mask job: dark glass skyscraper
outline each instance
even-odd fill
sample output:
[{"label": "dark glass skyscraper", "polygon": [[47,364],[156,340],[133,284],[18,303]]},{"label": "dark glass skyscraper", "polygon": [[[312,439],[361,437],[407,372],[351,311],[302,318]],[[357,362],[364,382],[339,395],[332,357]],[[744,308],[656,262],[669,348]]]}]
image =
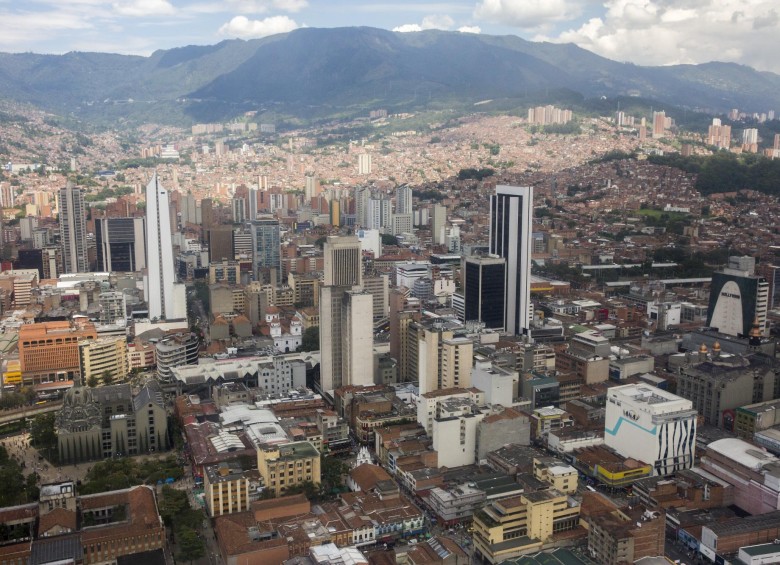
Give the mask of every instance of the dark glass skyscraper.
[{"label": "dark glass skyscraper", "polygon": [[477,320],[484,323],[486,328],[502,331],[505,329],[505,298],[506,264],[505,259],[494,256],[476,256],[467,258],[465,262],[464,290],[465,310],[465,321]]},{"label": "dark glass skyscraper", "polygon": [[104,272],[136,272],[146,267],[146,254],[144,218],[100,218],[95,223],[95,231],[97,254],[97,270]]},{"label": "dark glass skyscraper", "polygon": [[491,196],[490,253],[506,260],[506,282],[505,287],[506,331],[519,335],[529,327],[531,302],[530,297],[531,244],[533,205],[533,188],[497,185],[495,195]]}]

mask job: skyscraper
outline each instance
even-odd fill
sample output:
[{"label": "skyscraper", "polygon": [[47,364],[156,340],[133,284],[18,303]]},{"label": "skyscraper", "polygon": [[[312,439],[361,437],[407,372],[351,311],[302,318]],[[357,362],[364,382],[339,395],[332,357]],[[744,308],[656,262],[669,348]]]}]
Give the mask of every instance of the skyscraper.
[{"label": "skyscraper", "polygon": [[70,182],[65,187],[60,189],[59,196],[59,219],[60,237],[63,255],[64,273],[88,272],[87,246],[86,235],[86,211],[84,205],[83,194],[80,188],[72,186]]},{"label": "skyscraper", "polygon": [[505,305],[506,311],[506,331],[519,335],[529,327],[530,315],[530,287],[533,199],[533,188],[497,185],[495,195],[491,196],[490,253],[506,259]]},{"label": "skyscraper", "polygon": [[104,272],[133,272],[143,270],[146,266],[146,255],[144,218],[101,218],[95,221],[95,233],[97,256],[97,270]]},{"label": "skyscraper", "polygon": [[484,257],[477,256],[466,258],[465,262],[463,291],[465,303],[465,321],[475,320],[484,323],[486,328],[498,330],[503,330],[505,326],[505,293],[504,286],[506,282],[506,260],[499,257]]},{"label": "skyscraper", "polygon": [[766,333],[766,322],[769,299],[769,284],[765,278],[755,275],[755,260],[750,257],[729,257],[729,267],[713,274],[710,290],[707,325],[716,328],[722,333],[734,336],[747,336],[752,328],[753,322],[757,320],[762,333]]},{"label": "skyscraper", "polygon": [[397,188],[396,195],[396,207],[395,214],[412,214],[413,212],[412,205],[413,207],[413,195],[412,188],[407,185],[402,185]]},{"label": "skyscraper", "polygon": [[146,239],[148,258],[148,273],[145,279],[145,295],[148,305],[150,319],[165,319],[169,320],[186,318],[186,298],[184,285],[176,283],[172,242],[168,193],[159,183],[157,175],[155,172],[146,188]]},{"label": "skyscraper", "polygon": [[431,228],[432,242],[435,244],[444,244],[445,240],[445,229],[447,214],[447,210],[446,206],[435,204],[433,210],[431,224]]},{"label": "skyscraper", "polygon": [[[280,226],[278,220],[270,216],[256,220],[251,223],[252,227],[253,268],[255,280],[260,281],[264,275],[270,282],[277,283],[281,273]],[[276,277],[274,281],[270,281],[271,273]]]},{"label": "skyscraper", "polygon": [[[373,327],[366,327],[365,320],[372,320],[373,302],[371,294],[362,292],[362,255],[360,240],[355,236],[342,237],[329,236],[324,246],[324,279],[320,297],[320,343],[321,357],[320,370],[322,390],[333,390],[348,384],[362,384],[373,382]],[[366,367],[371,367],[370,373]]]}]

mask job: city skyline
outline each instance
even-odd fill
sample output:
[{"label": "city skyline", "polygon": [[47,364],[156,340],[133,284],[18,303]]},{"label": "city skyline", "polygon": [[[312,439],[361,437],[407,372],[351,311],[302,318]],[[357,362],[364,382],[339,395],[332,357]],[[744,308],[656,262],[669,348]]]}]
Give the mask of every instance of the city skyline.
[{"label": "city skyline", "polygon": [[714,0],[704,3],[688,0],[670,5],[660,0],[607,0],[598,4],[579,0],[558,0],[550,2],[524,2],[517,0],[459,0],[423,3],[369,3],[352,1],[333,6],[321,0],[236,0],[190,2],[173,0],[80,0],[66,4],[38,0],[18,6],[8,5],[0,9],[7,28],[0,41],[0,51],[54,53],[90,51],[148,55],[158,49],[217,43],[225,39],[254,39],[305,27],[371,26],[402,32],[416,32],[435,29],[495,35],[517,35],[527,40],[572,43],[608,58],[644,65],[703,63],[716,59],[750,65],[758,69],[780,72],[780,65],[766,46],[777,45],[777,30],[780,19],[771,1],[755,0],[734,6],[726,0]]}]

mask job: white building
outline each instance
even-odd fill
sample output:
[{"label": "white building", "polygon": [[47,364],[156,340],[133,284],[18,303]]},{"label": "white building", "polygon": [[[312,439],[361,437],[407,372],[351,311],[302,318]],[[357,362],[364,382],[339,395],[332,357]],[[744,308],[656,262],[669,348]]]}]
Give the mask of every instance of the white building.
[{"label": "white building", "polygon": [[358,175],[370,175],[372,171],[372,158],[370,154],[365,153],[358,155]]},{"label": "white building", "polygon": [[369,292],[364,290],[344,292],[342,303],[342,335],[341,339],[342,349],[342,377],[344,384],[359,385],[370,385],[374,384],[373,373],[373,295]]},{"label": "white building", "polygon": [[605,423],[605,444],[625,457],[631,457],[652,465],[656,475],[665,475],[693,467],[696,438],[696,426],[697,412],[693,409],[691,401],[652,386],[643,384],[613,387],[608,390]]},{"label": "white building", "polygon": [[176,283],[174,268],[173,248],[171,235],[170,214],[168,192],[161,186],[155,173],[146,188],[146,211],[147,217],[146,228],[148,263],[148,273],[145,279],[145,298],[149,306],[149,318],[154,319],[163,319],[172,320],[186,318],[186,302],[185,285]]},{"label": "white building", "polygon": [[358,229],[356,233],[357,236],[360,241],[361,251],[369,251],[373,253],[375,257],[379,257],[382,253],[381,240],[381,235],[378,229]]},{"label": "white building", "polygon": [[501,367],[494,367],[490,361],[482,361],[478,360],[472,369],[471,374],[471,385],[485,393],[485,402],[488,404],[499,404],[506,407],[512,406],[519,381],[519,376],[517,372],[513,371],[509,371]]},{"label": "white building", "polygon": [[432,430],[433,448],[438,454],[438,466],[450,468],[471,465],[476,462],[477,433],[478,425],[486,415],[471,398],[452,398],[438,403],[436,414],[432,423]]}]

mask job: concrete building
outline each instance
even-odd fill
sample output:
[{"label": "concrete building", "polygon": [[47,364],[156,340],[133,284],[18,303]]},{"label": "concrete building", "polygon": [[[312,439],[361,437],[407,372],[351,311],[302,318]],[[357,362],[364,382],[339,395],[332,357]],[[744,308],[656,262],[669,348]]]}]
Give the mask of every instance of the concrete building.
[{"label": "concrete building", "polygon": [[44,383],[72,381],[77,380],[80,375],[79,341],[97,339],[96,327],[90,322],[74,323],[59,321],[23,325],[19,328],[18,349],[23,382],[26,387]]},{"label": "concrete building", "polygon": [[445,242],[445,229],[447,217],[447,207],[439,204],[435,204],[432,211],[431,228],[432,241],[434,244],[443,245]]},{"label": "concrete building", "polygon": [[651,464],[655,474],[664,475],[693,467],[696,435],[697,414],[690,401],[649,385],[626,385],[610,388],[607,393],[607,402],[605,420],[605,444],[625,457],[630,457]]},{"label": "concrete building", "polygon": [[203,474],[205,502],[209,516],[214,517],[248,510],[250,501],[250,472],[244,469],[238,461],[229,461],[213,465],[205,466]]},{"label": "concrete building", "polygon": [[89,267],[87,250],[86,211],[82,190],[68,182],[67,186],[59,190],[59,220],[60,242],[62,249],[64,272],[73,273],[89,272]]},{"label": "concrete building", "polygon": [[477,442],[477,432],[479,424],[487,415],[469,398],[449,398],[438,403],[435,416],[432,423],[432,430],[433,448],[438,454],[438,463],[440,467],[450,468],[471,465],[476,462]]},{"label": "concrete building", "polygon": [[779,396],[780,379],[775,373],[773,359],[759,354],[743,355],[728,355],[721,352],[717,342],[711,354],[703,343],[698,354],[691,352],[680,356],[681,363],[677,368],[677,393],[682,397],[691,400],[695,409],[702,415],[706,424],[732,429],[736,418],[736,409],[742,406],[768,401]]},{"label": "concrete building", "polygon": [[726,482],[734,487],[734,504],[751,514],[756,515],[780,510],[780,459],[757,446],[737,438],[725,438],[713,442],[708,445],[701,462],[701,469]]},{"label": "concrete building", "polygon": [[159,379],[163,382],[173,382],[173,368],[183,365],[197,365],[200,344],[199,339],[195,333],[181,333],[167,337],[156,344],[156,353],[157,371]]},{"label": "concrete building", "polygon": [[257,450],[258,470],[266,488],[273,492],[276,497],[282,496],[288,488],[307,481],[317,484],[321,482],[320,452],[309,442],[303,441],[277,445],[265,445]]},{"label": "concrete building", "polygon": [[519,379],[518,373],[494,364],[490,361],[486,360],[477,360],[471,370],[471,385],[485,393],[485,402],[488,404],[499,404],[503,406],[508,407],[512,405],[517,394]]},{"label": "concrete building", "polygon": [[636,563],[644,557],[656,557],[665,555],[665,521],[663,512],[647,510],[640,506],[619,508],[601,494],[587,492],[583,501],[583,510],[584,520],[588,527],[588,550],[597,563],[605,565],[620,565],[624,563]]},{"label": "concrete building", "polygon": [[476,461],[480,463],[486,461],[488,454],[511,443],[525,445],[530,445],[530,421],[527,415],[517,410],[511,408],[507,408],[501,412],[485,416],[477,425],[476,450]]},{"label": "concrete building", "polygon": [[127,340],[125,336],[103,337],[92,340],[86,340],[79,343],[79,354],[81,379],[84,384],[89,384],[93,382],[100,384],[116,383],[125,379],[129,371],[128,361]]},{"label": "concrete building", "polygon": [[[355,237],[328,237],[324,247],[324,262],[325,270],[323,284],[320,291],[320,349],[321,353],[320,384],[322,390],[333,390],[352,383],[345,376],[345,364],[349,366],[349,376],[359,378],[361,382],[373,382],[373,373],[367,377],[363,367],[373,367],[373,327],[371,323],[373,310],[372,294],[361,292],[363,280],[360,241]],[[349,334],[361,342],[345,343],[347,324],[353,331]],[[371,327],[366,336],[357,332],[364,332],[366,322]],[[344,358],[344,350],[355,356],[352,360]]]},{"label": "concrete building", "polygon": [[505,285],[506,331],[520,335],[529,327],[531,316],[530,290],[533,200],[533,189],[529,187],[517,187],[497,185],[495,195],[491,196],[490,211],[491,216],[490,233],[490,253],[506,260],[506,280]]},{"label": "concrete building", "polygon": [[538,552],[547,543],[551,542],[555,533],[571,530],[579,525],[580,504],[554,489],[531,492],[492,502],[474,515],[473,526],[473,542],[476,555],[484,561],[493,565],[525,554]]},{"label": "concrete building", "polygon": [[475,511],[481,509],[486,502],[486,492],[476,488],[466,483],[447,489],[436,487],[430,490],[426,499],[428,505],[434,513],[439,523],[445,527],[450,527],[463,522],[470,522]]}]

